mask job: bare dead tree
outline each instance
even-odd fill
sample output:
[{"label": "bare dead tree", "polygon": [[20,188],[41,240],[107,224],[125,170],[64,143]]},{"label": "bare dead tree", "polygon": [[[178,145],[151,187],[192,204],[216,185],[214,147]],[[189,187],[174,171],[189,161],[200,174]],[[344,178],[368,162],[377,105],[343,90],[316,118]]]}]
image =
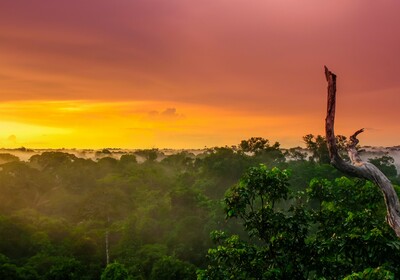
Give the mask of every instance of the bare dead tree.
[{"label": "bare dead tree", "polygon": [[368,162],[362,161],[357,151],[356,146],[359,142],[357,136],[365,130],[361,129],[357,131],[351,136],[347,149],[351,162],[351,163],[345,161],[340,157],[336,143],[334,131],[335,110],[336,104],[336,75],[328,70],[328,69],[325,65],[325,74],[328,84],[327,114],[325,121],[326,137],[331,163],[334,167],[348,175],[366,179],[372,181],[375,185],[379,187],[383,194],[387,210],[386,221],[392,228],[397,236],[400,237],[400,205],[398,197],[389,179],[374,165]]}]

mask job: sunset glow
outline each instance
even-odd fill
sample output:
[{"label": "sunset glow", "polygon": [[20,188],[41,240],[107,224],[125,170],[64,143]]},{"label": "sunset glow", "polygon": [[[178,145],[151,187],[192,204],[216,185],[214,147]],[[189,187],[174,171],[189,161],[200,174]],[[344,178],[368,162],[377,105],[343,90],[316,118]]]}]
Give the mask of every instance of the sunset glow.
[{"label": "sunset glow", "polygon": [[219,0],[209,1],[163,0],[113,1],[18,1],[4,0],[0,5],[0,147],[15,148],[22,146],[36,148],[101,148],[105,147],[134,148],[200,148],[225,145],[234,145],[251,136],[260,136],[280,143],[285,147],[302,145],[302,136],[309,133],[324,134],[326,87],[323,70],[325,64],[338,75],[338,94],[337,133],[347,135],[362,127],[366,127],[366,134],[361,136],[362,145],[400,145],[400,127],[398,119],[400,103],[400,31],[400,1],[390,0],[382,2],[361,0],[325,2],[314,0],[300,2],[295,0],[279,1],[235,1]]},{"label": "sunset glow", "polygon": [[[135,147],[150,148],[154,147],[177,148],[203,148],[210,140],[217,145],[223,145],[227,143],[238,144],[243,137],[251,137],[254,133],[262,135],[265,131],[282,138],[285,144],[292,145],[298,143],[297,134],[302,133],[300,124],[307,123],[312,126],[312,121],[303,116],[270,115],[242,114],[232,110],[213,108],[202,105],[180,104],[170,104],[166,102],[103,102],[75,101],[34,101],[28,102],[21,101],[17,102],[4,102],[0,107],[2,113],[1,132],[8,132],[13,131],[11,135],[4,133],[0,134],[2,146],[12,147],[29,146],[39,148],[49,147],[82,148],[120,147],[124,148]],[[281,130],[284,126],[288,130]]]}]

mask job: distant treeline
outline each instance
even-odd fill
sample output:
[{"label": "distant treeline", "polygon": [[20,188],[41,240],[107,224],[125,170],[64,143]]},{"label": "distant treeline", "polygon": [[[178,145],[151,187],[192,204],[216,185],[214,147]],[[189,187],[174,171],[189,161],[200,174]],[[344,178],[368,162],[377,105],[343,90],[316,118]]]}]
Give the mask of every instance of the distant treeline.
[{"label": "distant treeline", "polygon": [[[218,147],[207,149],[196,155],[186,151],[165,155],[156,149],[140,150],[114,158],[111,151],[106,149],[99,152],[99,160],[86,159],[70,153],[52,151],[33,155],[26,162],[9,153],[0,153],[0,279],[277,279],[393,279],[399,275],[400,243],[385,222],[385,209],[382,196],[373,185],[362,180],[346,178],[330,165],[324,137],[308,135],[303,138],[309,152],[296,148],[283,150],[277,142],[272,144],[266,138],[254,137],[243,141],[234,147]],[[397,185],[400,181],[392,157],[385,155],[371,160]],[[347,139],[340,139],[343,148]]]}]

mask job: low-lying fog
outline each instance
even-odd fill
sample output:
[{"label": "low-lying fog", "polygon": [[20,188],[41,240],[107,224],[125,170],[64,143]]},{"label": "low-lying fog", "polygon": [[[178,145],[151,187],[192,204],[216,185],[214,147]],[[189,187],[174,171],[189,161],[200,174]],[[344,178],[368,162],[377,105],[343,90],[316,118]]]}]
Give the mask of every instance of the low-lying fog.
[{"label": "low-lying fog", "polygon": [[[29,161],[30,157],[45,152],[62,152],[72,154],[80,158],[96,160],[106,157],[111,157],[119,160],[122,155],[129,154],[134,154],[139,163],[145,162],[146,158],[138,153],[139,149],[102,149],[98,150],[90,149],[32,149],[20,148],[18,149],[0,149],[0,154],[11,154],[17,156],[22,161]],[[394,163],[398,171],[400,172],[400,146],[388,147],[377,147],[365,146],[359,150],[361,158],[366,161],[372,158],[381,157],[385,155],[392,157],[394,159]],[[184,151],[192,154],[195,156],[205,153],[206,149],[175,150],[173,149],[162,149],[158,150],[154,149],[157,153],[158,157],[158,161],[162,160],[164,157]],[[305,149],[299,148],[298,149],[310,155],[310,152]],[[0,157],[0,164],[4,163]]]}]

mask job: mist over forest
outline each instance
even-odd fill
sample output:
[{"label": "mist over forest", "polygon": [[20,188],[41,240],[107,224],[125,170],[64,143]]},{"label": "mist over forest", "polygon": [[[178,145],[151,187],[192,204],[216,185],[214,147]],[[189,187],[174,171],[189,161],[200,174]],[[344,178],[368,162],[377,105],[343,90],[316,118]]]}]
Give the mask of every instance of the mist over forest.
[{"label": "mist over forest", "polygon": [[[347,177],[331,166],[324,137],[308,135],[304,137],[306,148],[281,149],[279,144],[260,137],[249,138],[232,147],[217,147],[201,150],[127,150],[113,149],[91,150],[33,150],[26,148],[0,151],[0,279],[344,279],[391,279],[399,273],[400,242],[385,221],[385,207],[383,197],[378,188],[365,180]],[[400,180],[398,169],[400,148],[396,147],[386,148],[363,147],[360,154],[381,169],[395,185],[398,193]]]},{"label": "mist over forest", "polygon": [[0,0],[0,280],[360,280],[400,280],[400,142],[399,133],[400,81],[400,1],[319,1],[145,0],[114,1],[82,0],[56,1],[52,0],[28,1]]}]

